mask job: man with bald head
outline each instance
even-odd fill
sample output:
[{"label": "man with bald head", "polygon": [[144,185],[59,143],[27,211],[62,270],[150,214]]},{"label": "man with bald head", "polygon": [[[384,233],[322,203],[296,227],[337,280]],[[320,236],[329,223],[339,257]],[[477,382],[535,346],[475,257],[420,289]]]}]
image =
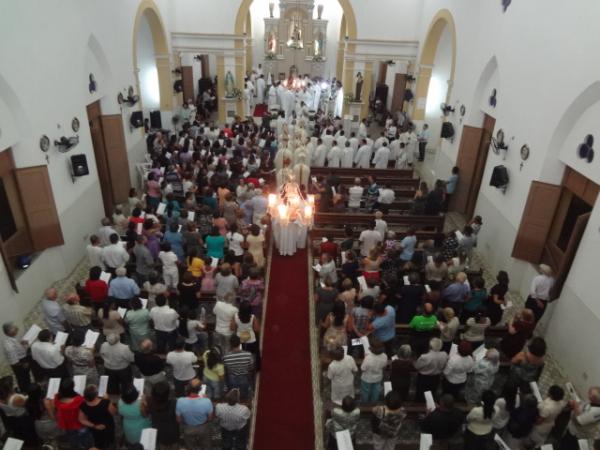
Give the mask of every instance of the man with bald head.
[{"label": "man with bald head", "polygon": [[158,356],[154,349],[153,342],[149,339],[143,339],[139,345],[139,351],[135,353],[134,360],[135,364],[139,369],[145,380],[144,389],[147,392],[151,392],[152,386],[160,382],[166,381],[166,375],[164,370],[165,366],[165,359]]},{"label": "man with bald head", "polygon": [[594,435],[595,428],[600,420],[600,386],[593,386],[588,391],[588,400],[579,402],[572,400],[569,404],[572,410],[571,417],[567,430],[560,442],[558,450],[567,450],[579,448],[578,439],[587,439],[587,437]]},{"label": "man with bald head", "polygon": [[56,288],[47,288],[42,302],[42,310],[47,327],[54,335],[59,331],[65,331],[65,325],[66,321],[62,307],[57,301],[58,295]]}]

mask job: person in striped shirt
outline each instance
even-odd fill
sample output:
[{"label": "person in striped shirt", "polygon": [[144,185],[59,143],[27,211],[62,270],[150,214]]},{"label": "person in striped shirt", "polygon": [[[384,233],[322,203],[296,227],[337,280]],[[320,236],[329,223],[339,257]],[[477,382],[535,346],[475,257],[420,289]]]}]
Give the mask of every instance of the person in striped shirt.
[{"label": "person in striped shirt", "polygon": [[241,349],[241,342],[240,337],[234,334],[230,338],[230,346],[231,350],[228,354],[224,356],[223,361],[225,367],[227,384],[230,389],[239,389],[241,399],[245,400],[249,397],[249,393],[251,385],[254,363],[252,354]]}]

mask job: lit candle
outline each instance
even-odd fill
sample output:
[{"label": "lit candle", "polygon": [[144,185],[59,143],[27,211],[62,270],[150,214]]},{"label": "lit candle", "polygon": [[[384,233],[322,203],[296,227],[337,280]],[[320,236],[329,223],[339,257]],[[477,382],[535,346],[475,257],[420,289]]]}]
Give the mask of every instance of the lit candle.
[{"label": "lit candle", "polygon": [[271,194],[268,195],[268,205],[271,209],[272,208],[276,205],[277,201],[277,197],[276,195],[271,193]]},{"label": "lit candle", "polygon": [[304,214],[307,219],[309,219],[312,217],[313,211],[312,206],[308,205],[307,204],[304,208]]},{"label": "lit candle", "polygon": [[314,205],[315,199],[314,195],[308,195],[308,202],[312,205]]},{"label": "lit candle", "polygon": [[282,221],[286,221],[287,219],[287,213],[288,215],[287,207],[285,204],[281,204],[279,205],[278,206],[278,210],[279,216]]}]

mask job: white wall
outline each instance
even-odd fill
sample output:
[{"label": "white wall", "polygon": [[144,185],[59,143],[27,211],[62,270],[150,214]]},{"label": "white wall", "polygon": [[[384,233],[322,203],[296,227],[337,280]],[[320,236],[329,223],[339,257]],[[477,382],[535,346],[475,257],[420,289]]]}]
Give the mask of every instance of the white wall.
[{"label": "white wall", "polygon": [[[457,114],[451,115],[457,131],[457,139],[452,143],[444,141],[433,166],[425,169],[437,171],[440,177],[456,160],[463,125],[481,126],[484,111],[496,118],[496,129],[503,127],[510,147],[505,161],[490,151],[475,212],[484,216],[484,226],[480,235],[480,249],[494,269],[507,269],[511,278],[511,287],[526,295],[534,269],[531,265],[511,258],[510,255],[532,179],[559,184],[565,163],[600,183],[599,162],[587,163],[576,157],[575,148],[585,134],[597,132],[600,116],[598,89],[588,88],[598,82],[600,63],[594,56],[598,34],[594,19],[600,12],[600,4],[591,0],[568,4],[555,0],[544,1],[514,2],[504,14],[500,2],[464,2],[457,0],[430,0],[425,2],[418,39],[423,42],[431,20],[440,9],[448,8],[456,21],[457,37],[456,71],[450,104],[466,104],[467,114],[462,124]],[[596,207],[582,240],[574,263],[559,302],[552,306],[542,324],[551,349],[571,378],[581,390],[600,381],[600,365],[595,364],[595,335],[600,319],[600,309],[596,300],[600,279],[591,275],[599,249],[600,213]],[[493,167],[499,164],[507,165],[511,179],[507,192],[503,194],[488,184]],[[525,142],[531,147],[531,156],[520,169],[519,149]],[[498,89],[498,105],[492,109],[486,102],[492,88]],[[564,33],[555,33],[555,24],[559,22]]]},{"label": "white wall", "polygon": [[[17,2],[3,2],[0,18],[0,60],[8,63],[0,65],[0,151],[12,146],[16,166],[20,168],[47,164],[44,155],[39,149],[39,137],[45,133],[53,141],[63,135],[72,136],[71,119],[78,116],[81,124],[79,145],[66,154],[59,153],[53,146],[49,152],[48,171],[65,241],[65,245],[45,250],[17,280],[20,293],[13,293],[4,267],[0,262],[0,318],[20,322],[39,300],[44,289],[54,282],[67,276],[82,258],[89,234],[96,231],[104,212],[86,113],[86,105],[100,99],[103,114],[122,114],[129,159],[131,166],[142,158],[144,149],[143,133],[138,130],[131,132],[128,125],[130,113],[135,109],[126,108],[122,111],[117,102],[118,92],[135,85],[132,42],[134,20],[139,1],[129,0],[98,2],[87,0],[53,0],[42,2],[24,0]],[[86,154],[90,175],[72,182],[68,168],[70,154]],[[88,90],[88,74],[94,72],[98,85],[98,92],[90,94]],[[159,5],[167,4],[165,0],[159,0]]]},{"label": "white wall", "polygon": [[140,22],[137,45],[137,61],[139,72],[139,81],[142,101],[145,112],[159,109],[160,105],[160,99],[159,82],[155,54],[153,39],[149,23],[145,15],[143,15]]}]

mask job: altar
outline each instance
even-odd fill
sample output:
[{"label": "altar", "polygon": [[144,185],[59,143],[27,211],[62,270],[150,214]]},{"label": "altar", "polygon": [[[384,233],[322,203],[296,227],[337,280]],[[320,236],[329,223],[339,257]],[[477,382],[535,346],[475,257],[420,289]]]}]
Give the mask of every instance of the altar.
[{"label": "altar", "polygon": [[313,12],[315,8],[315,0],[279,0],[280,18],[273,17],[274,2],[270,4],[270,16],[264,19],[265,30],[264,45],[265,57],[265,69],[272,74],[275,80],[284,80],[288,75],[290,66],[295,65],[300,74],[308,74],[312,77],[325,77],[324,69],[326,60],[327,32],[328,21],[321,18],[324,8],[323,4],[317,7],[317,18],[313,18]]}]

